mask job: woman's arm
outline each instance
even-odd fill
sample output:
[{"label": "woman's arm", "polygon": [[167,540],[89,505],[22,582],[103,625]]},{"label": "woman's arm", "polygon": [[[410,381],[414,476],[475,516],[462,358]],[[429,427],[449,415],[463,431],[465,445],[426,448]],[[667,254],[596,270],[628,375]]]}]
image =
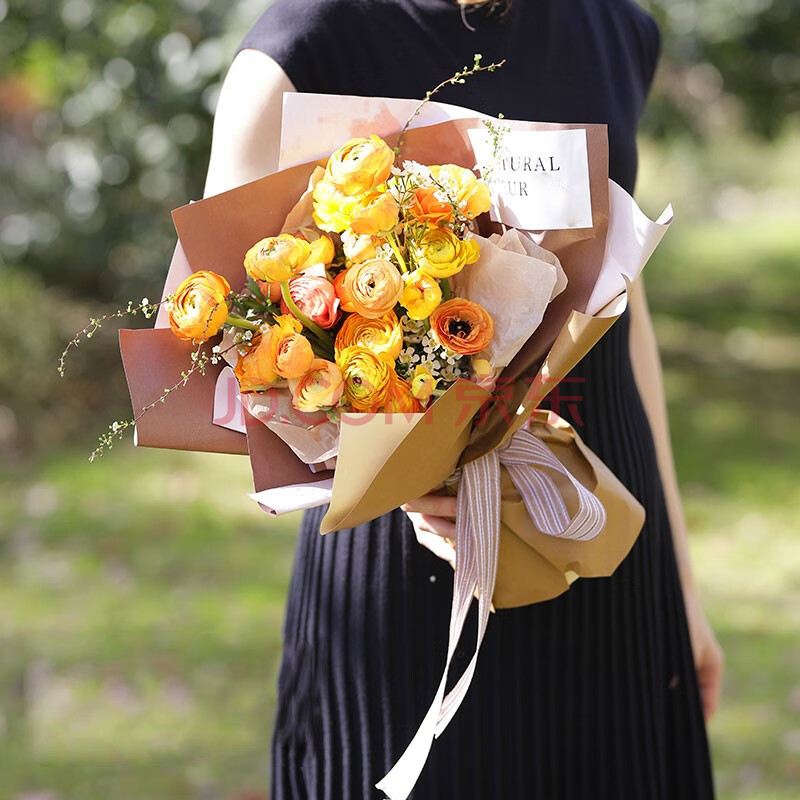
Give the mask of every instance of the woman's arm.
[{"label": "woman's arm", "polygon": [[283,93],[295,90],[291,82],[278,64],[266,54],[256,50],[243,50],[235,58],[223,83],[215,115],[210,160],[204,196],[214,195],[269,174],[277,169],[279,152]]},{"label": "woman's arm", "polygon": [[717,706],[721,689],[723,654],[704,613],[696,591],[688,539],[688,530],[679,491],[670,438],[659,353],[642,280],[639,279],[630,297],[631,317],[630,352],[635,378],[653,434],[658,466],[662,482],[682,587],[705,716],[710,718]]}]

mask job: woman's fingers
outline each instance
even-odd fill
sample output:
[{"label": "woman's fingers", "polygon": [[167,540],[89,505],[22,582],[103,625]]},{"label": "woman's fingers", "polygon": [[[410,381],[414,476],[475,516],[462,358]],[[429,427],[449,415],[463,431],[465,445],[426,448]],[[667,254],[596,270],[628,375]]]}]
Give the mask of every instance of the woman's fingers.
[{"label": "woman's fingers", "polygon": [[417,512],[407,512],[409,518],[417,533],[421,532],[435,534],[438,536],[455,540],[456,532],[456,527],[453,520],[443,517],[433,515],[421,514]]},{"label": "woman's fingers", "polygon": [[456,514],[457,499],[452,496],[444,495],[428,494],[408,502],[401,507],[404,511],[417,513],[428,516],[446,517],[455,518]]}]

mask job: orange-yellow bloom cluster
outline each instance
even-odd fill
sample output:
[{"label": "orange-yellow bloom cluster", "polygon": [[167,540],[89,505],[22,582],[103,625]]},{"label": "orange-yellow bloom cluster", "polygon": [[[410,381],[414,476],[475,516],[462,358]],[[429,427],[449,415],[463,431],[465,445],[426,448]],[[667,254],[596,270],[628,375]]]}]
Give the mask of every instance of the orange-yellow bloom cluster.
[{"label": "orange-yellow bloom cluster", "polygon": [[[181,285],[170,308],[170,325],[182,338],[210,338],[225,325],[252,331],[235,338],[240,355],[234,370],[242,392],[261,392],[278,384],[288,386],[295,409],[306,413],[340,407],[360,412],[419,413],[465,366],[452,356],[478,355],[493,337],[493,320],[479,304],[443,292],[444,282],[478,260],[481,252],[467,222],[489,209],[489,189],[470,170],[450,164],[432,166],[408,165],[394,170],[395,153],[381,138],[373,136],[351,140],[331,155],[321,177],[313,177],[310,223],[307,209],[293,216],[301,227],[258,241],[245,253],[244,262],[251,293],[231,296],[226,279],[209,272],[198,273]],[[449,352],[439,361],[440,345]]]}]

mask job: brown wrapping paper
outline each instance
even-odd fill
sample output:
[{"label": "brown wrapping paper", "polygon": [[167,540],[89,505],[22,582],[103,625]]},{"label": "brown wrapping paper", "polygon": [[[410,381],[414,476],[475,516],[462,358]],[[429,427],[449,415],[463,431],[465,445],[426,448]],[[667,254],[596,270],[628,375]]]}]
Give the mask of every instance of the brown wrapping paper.
[{"label": "brown wrapping paper", "polygon": [[[601,501],[606,511],[606,523],[601,533],[593,539],[579,541],[547,535],[536,528],[505,468],[501,466],[501,521],[497,578],[492,602],[495,608],[517,607],[551,599],[563,593],[579,578],[610,576],[630,551],[644,523],[645,510],[597,456],[585,445],[572,427],[564,420],[543,410],[533,412],[529,428],[570,472]],[[553,475],[572,514],[574,492],[566,479]]]},{"label": "brown wrapping paper", "polygon": [[[593,228],[545,232],[542,245],[557,255],[570,283],[548,308],[542,324],[503,373],[502,380],[514,379],[511,393],[496,401],[482,424],[470,431],[470,420],[491,396],[466,380],[455,385],[422,415],[375,415],[370,419],[358,419],[364,415],[346,415],[335,477],[332,504],[321,525],[324,533],[366,522],[439,485],[461,460],[470,460],[493,448],[522,423],[545,394],[563,377],[613,323],[614,317],[598,318],[582,315],[602,264],[608,222],[607,140],[606,127],[513,122],[514,128],[532,130],[586,128]],[[211,269],[225,276],[235,290],[244,284],[243,255],[258,239],[279,233],[318,162],[294,167],[175,210],[172,215],[180,239],[165,286],[166,295],[192,270]],[[312,473],[281,440],[261,424],[247,424],[247,438],[214,425],[211,412],[215,382],[222,365],[209,365],[204,376],[196,375],[164,404],[145,415],[137,426],[139,445],[239,453],[250,451],[255,491],[328,478],[332,473]],[[156,398],[188,364],[190,348],[164,328],[148,331],[122,331],[120,341],[135,410]],[[472,168],[476,161],[466,132],[480,123],[475,120],[460,120],[408,131],[403,143],[403,157],[430,164],[446,161]],[[547,359],[537,374],[536,367],[555,338]],[[533,384],[520,378],[536,374]]]}]

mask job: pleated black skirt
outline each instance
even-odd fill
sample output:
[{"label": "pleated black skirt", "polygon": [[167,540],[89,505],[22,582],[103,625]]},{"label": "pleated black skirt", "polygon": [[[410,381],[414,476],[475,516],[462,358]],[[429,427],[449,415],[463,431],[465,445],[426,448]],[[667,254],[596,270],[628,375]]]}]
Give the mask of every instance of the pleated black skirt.
[{"label": "pleated black skirt", "polygon": [[[709,753],[675,558],[650,431],[632,376],[628,354],[628,320],[626,314],[562,387],[562,394],[580,400],[561,402],[558,409],[644,505],[648,520],[633,550],[611,578],[578,580],[568,592],[552,601],[492,614],[469,695],[433,749],[412,797],[418,800],[511,800],[705,800],[713,797]],[[358,528],[321,536],[318,531],[324,508],[306,512],[300,532],[287,607],[272,754],[272,800],[353,800],[383,796],[373,787],[403,752],[432,701],[445,661],[453,570],[419,545],[405,514],[399,510]],[[451,683],[461,673],[473,651],[476,602],[451,671]]]}]

